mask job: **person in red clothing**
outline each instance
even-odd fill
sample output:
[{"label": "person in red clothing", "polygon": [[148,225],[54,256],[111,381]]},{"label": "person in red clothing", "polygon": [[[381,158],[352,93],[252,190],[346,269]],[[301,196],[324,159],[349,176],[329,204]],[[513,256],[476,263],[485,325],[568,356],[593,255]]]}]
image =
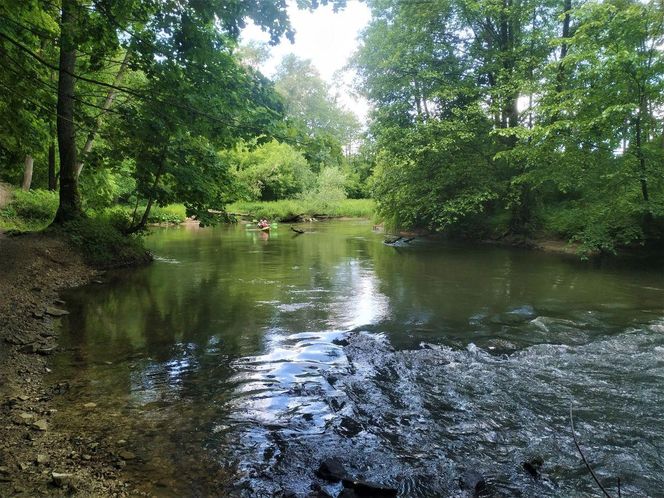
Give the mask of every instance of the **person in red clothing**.
[{"label": "person in red clothing", "polygon": [[266,218],[264,218],[260,220],[258,224],[258,228],[264,229],[262,228],[268,228],[270,225]]}]

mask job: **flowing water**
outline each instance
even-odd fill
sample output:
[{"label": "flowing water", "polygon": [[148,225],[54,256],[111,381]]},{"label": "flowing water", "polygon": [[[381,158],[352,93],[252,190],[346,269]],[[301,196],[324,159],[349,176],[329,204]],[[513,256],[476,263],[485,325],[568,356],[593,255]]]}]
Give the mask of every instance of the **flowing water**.
[{"label": "flowing water", "polygon": [[[458,480],[472,470],[485,478],[484,496],[589,496],[599,494],[573,443],[569,416],[572,405],[579,443],[608,491],[617,496],[616,478],[620,477],[624,496],[664,496],[664,265],[650,262],[590,264],[568,257],[512,249],[419,242],[392,248],[364,222],[330,222],[305,226],[309,233],[297,236],[283,227],[269,235],[239,227],[156,229],[146,241],[158,259],[152,266],[108,274],[105,283],[73,291],[65,297],[71,314],[62,320],[62,351],[55,361],[53,380],[70,386],[58,405],[59,421],[100,440],[120,439],[135,455],[125,470],[154,495],[306,496],[316,482],[334,497],[342,487],[317,479],[315,472],[323,458],[339,457],[350,476],[398,488],[401,496],[465,496]],[[541,476],[535,480],[521,467],[524,461],[543,458]],[[97,403],[93,411],[82,407],[87,401]]]}]

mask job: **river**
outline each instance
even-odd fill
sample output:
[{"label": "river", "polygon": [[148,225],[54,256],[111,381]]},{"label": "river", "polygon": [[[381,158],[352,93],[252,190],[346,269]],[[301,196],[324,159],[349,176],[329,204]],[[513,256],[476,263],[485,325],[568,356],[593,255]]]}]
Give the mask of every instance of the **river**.
[{"label": "river", "polygon": [[[90,437],[119,440],[131,453],[124,469],[145,491],[157,495],[306,496],[315,483],[335,497],[342,488],[314,475],[322,459],[339,458],[350,476],[398,488],[400,496],[465,496],[458,481],[471,471],[482,475],[486,484],[482,496],[583,496],[599,494],[573,443],[569,415],[573,406],[577,436],[584,452],[610,494],[616,497],[618,476],[625,496],[664,496],[664,265],[650,262],[582,262],[576,258],[515,249],[415,241],[402,247],[387,246],[367,221],[316,223],[302,227],[308,232],[299,236],[282,226],[268,235],[238,226],[154,229],[146,241],[157,260],[148,267],[108,273],[103,282],[72,291],[64,297],[71,314],[61,321],[61,350],[54,362],[52,380],[68,387],[58,399],[58,422]],[[524,470],[523,461],[544,460],[537,480]]]}]

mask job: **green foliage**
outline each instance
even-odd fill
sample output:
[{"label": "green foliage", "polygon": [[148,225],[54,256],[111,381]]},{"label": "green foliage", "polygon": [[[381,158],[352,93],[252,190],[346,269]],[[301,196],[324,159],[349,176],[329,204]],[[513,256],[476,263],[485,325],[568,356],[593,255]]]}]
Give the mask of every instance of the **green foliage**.
[{"label": "green foliage", "polygon": [[321,206],[315,199],[312,203],[306,199],[292,199],[268,202],[257,202],[239,201],[227,206],[228,212],[245,215],[256,219],[265,218],[278,221],[300,215],[311,217],[315,215],[339,217],[371,218],[374,214],[374,202],[369,199],[346,199],[327,204],[324,211],[320,211]]},{"label": "green foliage", "polygon": [[391,226],[419,227],[467,236],[557,236],[580,242],[584,252],[615,252],[618,248],[662,240],[664,221],[664,122],[660,119],[664,109],[664,7],[662,2],[629,0],[558,2],[543,0],[470,2],[466,0],[436,0],[416,5],[395,0],[369,1],[374,18],[363,34],[363,44],[354,59],[363,92],[375,107],[371,129],[376,165],[371,182],[379,213]]},{"label": "green foliage", "polygon": [[224,159],[232,165],[237,182],[237,196],[249,200],[279,200],[293,197],[311,186],[314,181],[314,177],[304,156],[290,145],[273,140],[250,150],[246,145],[234,149],[223,154]]},{"label": "green foliage", "polygon": [[389,135],[393,138],[379,154],[374,175],[373,187],[379,213],[390,227],[424,227],[431,230],[442,231],[461,223],[474,215],[484,212],[492,201],[499,196],[499,186],[494,183],[495,168],[490,160],[492,154],[491,143],[487,138],[489,126],[479,110],[473,110],[469,108],[446,121],[432,120],[418,125],[404,134],[399,128]]},{"label": "green foliage", "polygon": [[125,221],[124,217],[118,217],[118,211],[105,214],[99,214],[70,221],[60,227],[52,229],[67,237],[81,252],[89,264],[99,268],[106,268],[126,266],[149,261],[150,257],[143,247],[142,238],[135,236],[126,236],[123,231]]},{"label": "green foliage", "polygon": [[12,193],[12,201],[0,211],[0,228],[5,230],[28,231],[42,229],[48,225],[53,220],[58,203],[57,193],[44,190],[35,190],[26,192],[18,189]]},{"label": "green foliage", "polygon": [[149,223],[163,223],[178,224],[183,222],[187,219],[186,208],[183,204],[171,204],[163,207],[155,206],[151,211],[149,218]]},{"label": "green foliage", "polygon": [[314,213],[326,214],[332,212],[347,198],[346,189],[347,180],[345,175],[339,168],[331,167],[325,167],[318,176],[315,188],[303,193],[301,197],[305,205]]},{"label": "green foliage", "polygon": [[313,171],[317,172],[326,166],[340,166],[343,161],[343,150],[349,148],[358,137],[360,126],[355,115],[338,104],[330,86],[324,82],[310,61],[297,58],[291,53],[283,58],[275,76],[276,91],[283,97],[288,118],[289,131],[297,140],[302,151]]}]

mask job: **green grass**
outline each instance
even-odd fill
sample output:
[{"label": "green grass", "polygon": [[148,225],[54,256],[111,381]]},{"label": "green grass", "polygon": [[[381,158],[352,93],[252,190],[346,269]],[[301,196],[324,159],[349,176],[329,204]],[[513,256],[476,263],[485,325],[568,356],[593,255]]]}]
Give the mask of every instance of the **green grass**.
[{"label": "green grass", "polygon": [[[172,204],[163,207],[155,206],[152,207],[148,219],[149,224],[167,223],[172,224],[178,224],[186,221],[186,207],[182,204]],[[124,216],[127,220],[127,224],[131,220],[134,208],[123,204],[104,209],[101,213],[112,214],[119,217]],[[135,215],[139,220],[146,207],[139,205]]]},{"label": "green grass", "polygon": [[[186,219],[186,207],[182,204],[172,204],[163,207],[155,206],[152,207],[148,220],[149,223],[169,223],[178,224],[184,222]],[[139,213],[143,212],[139,207]]]},{"label": "green grass", "polygon": [[0,229],[7,231],[14,231],[23,232],[41,230],[47,227],[52,221],[58,206],[58,197],[57,193],[46,190],[34,190],[26,192],[15,188],[12,192],[12,199],[9,204],[0,210]]},{"label": "green grass", "polygon": [[[122,230],[128,220],[126,212],[118,207],[99,212],[89,211],[86,216],[57,227],[49,227],[55,215],[58,205],[58,193],[38,189],[26,192],[19,189],[11,189],[12,198],[8,205],[0,210],[0,229],[5,231],[28,232],[45,230],[63,236],[79,249],[88,263],[99,268],[125,266],[148,261],[150,257],[143,247],[142,240],[138,237],[123,235]],[[161,218],[172,217],[180,210],[176,209],[158,213]]]},{"label": "green grass", "polygon": [[314,201],[295,199],[265,202],[252,202],[242,201],[231,204],[226,207],[227,212],[246,215],[255,218],[266,218],[277,221],[297,215],[314,216],[346,217],[367,218],[373,217],[375,208],[374,201],[370,199],[346,199],[335,202],[323,203]]}]

